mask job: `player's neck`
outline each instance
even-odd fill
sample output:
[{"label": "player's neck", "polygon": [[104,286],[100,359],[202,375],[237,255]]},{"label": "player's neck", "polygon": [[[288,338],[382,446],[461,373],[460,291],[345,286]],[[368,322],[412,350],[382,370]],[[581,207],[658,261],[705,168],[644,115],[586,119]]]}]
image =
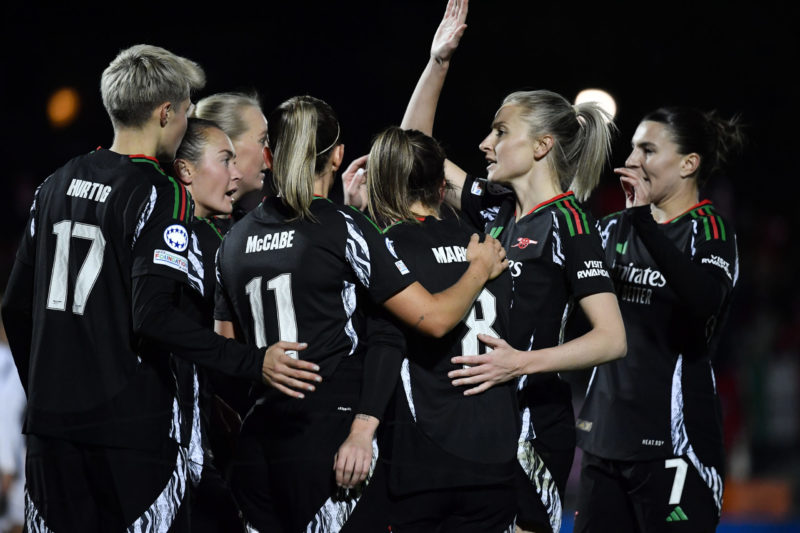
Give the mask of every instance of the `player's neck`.
[{"label": "player's neck", "polygon": [[538,205],[551,199],[563,193],[559,188],[557,180],[552,177],[549,173],[545,172],[532,176],[527,179],[515,180],[512,184],[517,200],[517,220],[523,217]]},{"label": "player's neck", "polygon": [[[672,194],[660,201],[656,203],[651,204],[651,211],[656,222],[661,223],[671,220],[686,212],[699,202],[699,192],[696,186],[692,186],[687,184],[687,186],[681,187]],[[692,180],[692,184],[697,183]]]},{"label": "player's neck", "polygon": [[333,182],[333,175],[331,172],[327,172],[323,174],[318,174],[314,182],[313,195],[327,198]]},{"label": "player's neck", "polygon": [[158,153],[158,138],[152,134],[145,128],[141,129],[125,128],[118,128],[115,132],[114,140],[110,150],[116,153],[124,155],[142,154],[151,157],[157,157]]},{"label": "player's neck", "polygon": [[420,218],[424,218],[428,216],[432,216],[436,218],[440,218],[438,209],[428,206],[417,200],[410,205],[410,210],[415,216]]}]

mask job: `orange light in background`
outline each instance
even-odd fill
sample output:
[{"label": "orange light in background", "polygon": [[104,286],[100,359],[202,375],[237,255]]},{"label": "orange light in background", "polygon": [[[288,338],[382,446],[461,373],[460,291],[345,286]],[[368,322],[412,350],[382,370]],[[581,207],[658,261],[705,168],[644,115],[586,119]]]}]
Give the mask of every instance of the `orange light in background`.
[{"label": "orange light in background", "polygon": [[579,104],[585,102],[595,102],[614,119],[617,109],[615,101],[611,95],[605,91],[600,89],[585,89],[576,96],[575,104]]},{"label": "orange light in background", "polygon": [[80,98],[78,93],[75,89],[68,87],[56,90],[50,97],[47,106],[47,112],[51,125],[56,128],[62,128],[71,124],[77,116],[80,106]]}]

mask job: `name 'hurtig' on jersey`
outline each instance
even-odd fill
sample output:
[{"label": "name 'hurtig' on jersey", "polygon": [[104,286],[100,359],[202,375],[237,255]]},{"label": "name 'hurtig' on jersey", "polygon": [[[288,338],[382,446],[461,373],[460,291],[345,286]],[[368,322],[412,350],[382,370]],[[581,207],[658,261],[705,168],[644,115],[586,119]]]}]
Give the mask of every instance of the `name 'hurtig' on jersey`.
[{"label": "name 'hurtig' on jersey", "polygon": [[245,253],[259,252],[278,249],[291,248],[293,244],[293,239],[295,230],[270,233],[262,236],[254,235],[248,236],[246,246]]},{"label": "name 'hurtig' on jersey", "polygon": [[453,246],[443,246],[435,248],[431,248],[437,262],[440,263],[467,262],[467,255],[465,247]]},{"label": "name 'hurtig' on jersey", "polygon": [[111,191],[112,187],[104,184],[73,178],[71,181],[66,194],[74,197],[87,199],[103,203],[107,198]]}]

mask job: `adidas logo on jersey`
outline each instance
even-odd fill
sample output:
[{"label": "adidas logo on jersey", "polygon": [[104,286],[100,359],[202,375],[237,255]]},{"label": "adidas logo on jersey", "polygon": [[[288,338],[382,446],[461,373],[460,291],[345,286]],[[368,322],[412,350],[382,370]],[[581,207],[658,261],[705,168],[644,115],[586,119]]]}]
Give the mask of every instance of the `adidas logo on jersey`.
[{"label": "adidas logo on jersey", "polygon": [[467,262],[466,248],[457,246],[444,246],[436,248],[432,248],[432,251],[438,263]]},{"label": "adidas logo on jersey", "polygon": [[675,508],[666,519],[666,522],[687,521],[690,520],[683,511],[680,506],[676,506]]},{"label": "adidas logo on jersey", "polygon": [[103,203],[107,198],[111,191],[111,186],[89,181],[81,180],[74,177],[70,183],[66,194],[74,197],[87,199]]},{"label": "adidas logo on jersey", "polygon": [[249,253],[288,248],[292,247],[295,230],[266,234],[262,236],[254,235],[248,236],[247,240],[245,253]]}]

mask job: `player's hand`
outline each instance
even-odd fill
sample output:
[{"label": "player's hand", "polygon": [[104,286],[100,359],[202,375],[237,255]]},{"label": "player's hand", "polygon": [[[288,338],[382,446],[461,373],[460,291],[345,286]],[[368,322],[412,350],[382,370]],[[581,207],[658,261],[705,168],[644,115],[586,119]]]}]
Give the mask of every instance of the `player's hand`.
[{"label": "player's hand", "polygon": [[448,62],[457,48],[460,40],[464,33],[466,26],[465,22],[468,9],[468,0],[449,0],[446,9],[445,14],[434,36],[431,48],[431,56],[437,63],[442,64]]},{"label": "player's hand", "polygon": [[650,180],[644,174],[640,169],[622,167],[620,168],[615,168],[614,172],[620,176],[620,184],[625,194],[626,202],[626,208],[648,205],[651,203],[651,193],[652,189]]},{"label": "player's hand", "polygon": [[506,382],[522,375],[521,352],[511,347],[505,340],[479,333],[478,339],[493,350],[483,355],[464,355],[451,358],[451,363],[458,365],[469,365],[467,367],[448,372],[448,376],[452,381],[453,386],[474,386],[463,393],[468,396],[481,393],[495,385]]},{"label": "player's hand", "polygon": [[354,422],[350,433],[335,455],[333,468],[335,472],[336,482],[339,487],[346,489],[354,488],[364,481],[369,473],[372,460],[374,430],[378,424],[378,419],[367,415],[359,414]]},{"label": "player's hand", "polygon": [[506,253],[499,241],[487,234],[483,242],[479,242],[479,238],[478,234],[473,234],[467,248],[467,258],[470,263],[477,263],[485,268],[486,273],[489,280],[493,279],[500,275],[508,266],[508,261],[506,257]]},{"label": "player's hand", "polygon": [[366,209],[367,201],[366,167],[368,155],[364,155],[352,161],[345,170],[342,175],[343,191],[343,201],[345,205],[350,205],[360,210]]},{"label": "player's hand", "polygon": [[270,346],[266,350],[262,366],[262,376],[265,382],[288,396],[299,398],[304,398],[304,393],[299,391],[313,392],[315,388],[311,382],[322,382],[322,377],[316,374],[320,370],[316,364],[291,357],[287,352],[303,350],[308,347],[306,343],[299,343],[280,341]]}]

